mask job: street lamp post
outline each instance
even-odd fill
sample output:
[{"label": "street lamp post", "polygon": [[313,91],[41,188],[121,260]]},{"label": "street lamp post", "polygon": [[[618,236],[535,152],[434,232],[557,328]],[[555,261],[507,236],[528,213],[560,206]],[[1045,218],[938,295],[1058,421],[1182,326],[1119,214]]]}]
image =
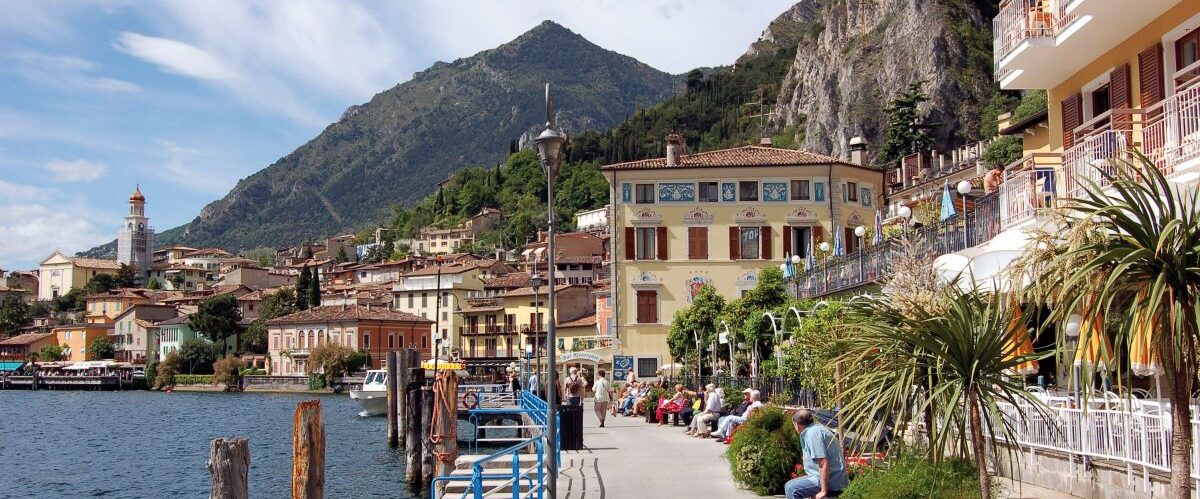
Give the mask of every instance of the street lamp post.
[{"label": "street lamp post", "polygon": [[858,243],[857,246],[857,250],[859,258],[860,282],[865,281],[864,257],[863,252],[863,244],[866,231],[864,226],[861,225],[855,228],[854,233],[856,235]]},{"label": "street lamp post", "polygon": [[433,354],[434,362],[434,375],[436,379],[441,346],[443,340],[440,328],[441,288],[441,284],[442,266],[444,259],[443,255],[438,254],[435,259],[437,267],[436,281],[435,286],[436,292],[434,344]]},{"label": "street lamp post", "polygon": [[897,213],[903,220],[904,236],[907,241],[908,236],[909,224],[912,214],[912,210],[910,207],[902,205],[897,211]]},{"label": "street lamp post", "polygon": [[[563,134],[554,130],[553,114],[548,83],[545,94],[547,118],[545,130],[534,141],[537,147],[542,166],[546,175],[547,189],[547,270],[549,274],[547,301],[547,392],[556,386],[556,354],[553,344],[556,340],[555,307],[555,241],[554,224],[555,220],[554,199],[554,184],[562,159],[562,147],[567,139]],[[548,449],[547,454],[548,474],[547,489],[552,499],[556,497],[558,471],[557,454],[557,407],[550,402],[547,413],[547,437]]]},{"label": "street lamp post", "polygon": [[794,296],[799,297],[800,283],[799,271],[798,271],[802,258],[797,254],[793,254],[791,257],[791,261],[793,269],[793,273],[792,277],[794,290]]},{"label": "street lamp post", "polygon": [[698,384],[702,375],[702,357],[700,337],[698,331],[693,330],[692,333],[694,340],[696,344],[697,358],[697,365],[696,380]]},{"label": "street lamp post", "polygon": [[818,245],[819,249],[822,253],[823,265],[823,270],[822,274],[824,291],[828,291],[829,286],[828,271],[828,263],[829,257],[828,252],[831,250],[830,245],[827,241],[823,241]]},{"label": "street lamp post", "polygon": [[528,373],[530,370],[530,366],[533,356],[533,346],[527,343],[524,348],[526,368],[526,375],[522,381],[522,385],[525,386],[525,389],[532,394],[537,394],[537,387],[530,386],[529,379],[530,375]]},{"label": "street lamp post", "polygon": [[[534,301],[535,309],[534,320],[531,326],[534,338],[532,343],[536,361],[534,367],[535,371],[538,375],[538,382],[541,386],[543,376],[540,374],[541,363],[541,350],[536,346],[541,338],[541,320],[540,303],[541,299],[538,291],[544,282],[544,278],[537,272],[535,259],[535,268],[534,273],[531,278],[531,286],[534,292]],[[539,385],[539,393],[545,394],[545,392],[541,391]]]},{"label": "street lamp post", "polygon": [[971,182],[967,180],[962,180],[957,184],[956,189],[961,196],[963,201],[962,206],[962,212],[963,234],[964,238],[963,245],[963,249],[970,247],[968,240],[968,227],[967,212],[966,197],[972,190]]},{"label": "street lamp post", "polygon": [[730,368],[730,379],[736,379],[736,365],[734,355],[734,347],[735,339],[731,333],[728,323],[725,321],[721,321],[721,324],[724,328],[726,341],[729,346]]}]

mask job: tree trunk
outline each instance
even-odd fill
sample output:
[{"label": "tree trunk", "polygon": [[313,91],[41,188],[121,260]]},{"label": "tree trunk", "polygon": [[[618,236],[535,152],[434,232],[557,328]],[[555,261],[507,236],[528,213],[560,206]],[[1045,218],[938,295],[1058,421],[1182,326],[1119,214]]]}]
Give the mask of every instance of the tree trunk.
[{"label": "tree trunk", "polygon": [[1191,419],[1189,386],[1188,379],[1194,374],[1185,370],[1181,370],[1173,375],[1166,377],[1169,386],[1172,411],[1172,433],[1170,463],[1171,467],[1170,496],[1175,499],[1188,499],[1192,497],[1190,492],[1192,483],[1190,476],[1193,438]]},{"label": "tree trunk", "polygon": [[968,394],[969,415],[971,439],[971,445],[978,471],[981,497],[986,498],[991,498],[991,484],[986,465],[986,448],[984,442],[980,405],[977,392],[972,387]]},{"label": "tree trunk", "polygon": [[319,400],[299,402],[294,414],[293,446],[292,499],[322,499],[324,495],[325,438],[322,412]]},{"label": "tree trunk", "polygon": [[247,438],[234,438],[228,439],[218,438],[212,440],[210,456],[207,467],[212,475],[210,499],[248,499],[248,476],[250,459]]}]

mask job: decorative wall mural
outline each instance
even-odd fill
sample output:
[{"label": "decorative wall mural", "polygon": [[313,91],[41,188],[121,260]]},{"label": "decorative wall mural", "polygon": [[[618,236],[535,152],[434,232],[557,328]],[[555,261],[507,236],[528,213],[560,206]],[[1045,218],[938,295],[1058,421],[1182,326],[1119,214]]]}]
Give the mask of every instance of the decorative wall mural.
[{"label": "decorative wall mural", "polygon": [[737,183],[727,182],[721,184],[721,194],[723,202],[736,202],[736,193],[737,189],[736,184]]},{"label": "decorative wall mural", "polygon": [[714,218],[712,214],[699,207],[694,207],[683,215],[682,222],[686,225],[704,225],[711,224]]},{"label": "decorative wall mural", "polygon": [[825,183],[821,182],[814,182],[814,200],[817,202],[821,202],[825,201],[826,196],[826,192]]},{"label": "decorative wall mural", "polygon": [[856,212],[852,212],[848,219],[848,226],[852,227],[856,227],[863,224],[863,219],[861,215]]},{"label": "decorative wall mural", "polygon": [[695,202],[695,185],[689,182],[687,183],[662,183],[658,184],[659,191],[658,196],[660,202]]},{"label": "decorative wall mural", "polygon": [[685,281],[687,303],[691,303],[694,300],[702,287],[707,284],[711,284],[712,280],[702,275],[694,275]]},{"label": "decorative wall mural", "polygon": [[801,223],[816,221],[816,215],[811,211],[802,207],[794,210],[787,215],[786,221],[790,223]]},{"label": "decorative wall mural", "polygon": [[634,213],[631,223],[635,225],[657,225],[662,223],[662,215],[650,208],[644,208]]},{"label": "decorative wall mural", "polygon": [[622,183],[622,203],[628,204],[632,202],[632,183]]},{"label": "decorative wall mural", "polygon": [[750,207],[738,211],[735,217],[735,222],[746,223],[760,223],[766,221],[766,215],[758,209],[754,207]]},{"label": "decorative wall mural", "polygon": [[753,289],[757,285],[758,273],[757,271],[751,271],[737,278],[735,284],[739,291],[745,291]]},{"label": "decorative wall mural", "polygon": [[763,200],[767,202],[783,202],[787,200],[787,191],[788,187],[786,182],[763,182],[762,184]]}]

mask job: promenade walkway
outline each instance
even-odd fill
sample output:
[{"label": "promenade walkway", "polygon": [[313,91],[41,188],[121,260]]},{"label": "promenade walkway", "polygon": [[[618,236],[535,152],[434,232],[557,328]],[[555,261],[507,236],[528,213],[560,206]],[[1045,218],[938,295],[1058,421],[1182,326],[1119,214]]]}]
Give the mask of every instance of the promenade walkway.
[{"label": "promenade walkway", "polygon": [[690,499],[718,499],[756,498],[756,494],[738,488],[731,478],[728,462],[721,455],[727,447],[712,440],[697,439],[686,436],[682,427],[648,425],[643,418],[608,417],[605,428],[600,428],[590,400],[584,402],[584,451],[562,451],[561,475],[558,481],[558,497],[568,499],[686,497]]}]

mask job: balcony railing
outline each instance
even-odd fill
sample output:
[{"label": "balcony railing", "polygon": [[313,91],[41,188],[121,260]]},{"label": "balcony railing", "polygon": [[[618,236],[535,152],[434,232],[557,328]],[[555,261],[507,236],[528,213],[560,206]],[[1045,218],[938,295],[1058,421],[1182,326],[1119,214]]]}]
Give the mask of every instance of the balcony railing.
[{"label": "balcony railing", "polygon": [[517,328],[511,325],[495,324],[485,324],[483,325],[468,325],[459,327],[459,335],[492,334],[516,334]]},{"label": "balcony railing", "polygon": [[[827,295],[856,288],[876,282],[890,273],[893,260],[903,249],[902,244],[895,239],[889,239],[880,244],[839,257],[831,257],[814,269],[798,275],[794,282],[796,297],[807,298]],[[976,199],[971,210],[941,222],[909,231],[908,237],[916,257],[929,259],[975,246],[991,239],[999,233],[1002,225],[1001,220],[1000,199],[996,192]]]},{"label": "balcony railing", "polygon": [[1027,156],[1005,170],[1014,172],[1000,185],[999,193],[1003,210],[1001,214],[1002,228],[1006,229],[1032,219],[1042,210],[1053,207],[1056,197],[1056,172],[1050,168],[1037,168],[1034,156]]},{"label": "balcony railing", "polygon": [[1054,37],[1074,21],[1074,15],[1067,12],[1068,1],[1060,0],[1052,2],[1047,0],[1008,0],[1001,3],[999,13],[993,21],[995,70],[997,77],[1001,76],[1000,67],[1002,61],[1022,43],[1028,40]]},{"label": "balcony railing", "polygon": [[1160,170],[1169,175],[1174,173],[1178,165],[1200,158],[1200,84],[1194,84],[1147,109],[1145,115],[1146,125],[1143,129],[1143,152]]},{"label": "balcony railing", "polygon": [[1129,160],[1130,154],[1130,141],[1127,132],[1116,130],[1105,130],[1085,137],[1064,153],[1063,160],[1063,170],[1066,196],[1072,198],[1083,197],[1086,185],[1093,184],[1100,187],[1108,185],[1105,174],[1112,175],[1123,161]]}]

